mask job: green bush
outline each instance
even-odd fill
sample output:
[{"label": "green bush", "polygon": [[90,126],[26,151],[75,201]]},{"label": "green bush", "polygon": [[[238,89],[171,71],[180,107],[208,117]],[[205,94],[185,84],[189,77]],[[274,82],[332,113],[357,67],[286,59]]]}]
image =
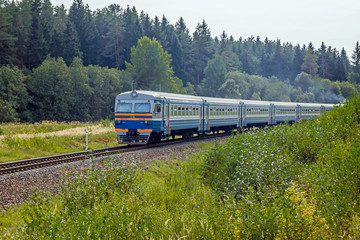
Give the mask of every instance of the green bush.
[{"label": "green bush", "polygon": [[348,235],[350,231],[354,232],[357,227],[353,224],[358,222],[360,194],[359,190],[360,182],[360,144],[358,140],[360,136],[359,126],[360,120],[360,96],[349,100],[343,107],[338,107],[318,118],[298,123],[291,126],[280,126],[260,131],[249,131],[233,138],[225,144],[216,146],[207,153],[203,170],[203,179],[225,198],[236,202],[239,221],[238,233],[241,238],[288,238],[292,239],[315,238],[337,238],[344,235],[351,237],[359,234]]}]

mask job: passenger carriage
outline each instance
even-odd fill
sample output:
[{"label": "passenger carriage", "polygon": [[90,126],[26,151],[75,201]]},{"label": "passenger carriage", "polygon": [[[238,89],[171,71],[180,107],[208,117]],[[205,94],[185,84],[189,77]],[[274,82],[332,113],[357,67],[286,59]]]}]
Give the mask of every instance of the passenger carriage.
[{"label": "passenger carriage", "polygon": [[185,137],[189,137],[196,133],[203,131],[203,111],[203,99],[200,97],[177,94],[164,93],[148,91],[133,91],[120,94],[116,97],[115,114],[115,129],[117,133],[118,142],[126,144],[145,144],[149,142],[158,142],[164,138],[175,137],[175,135],[182,135]]}]

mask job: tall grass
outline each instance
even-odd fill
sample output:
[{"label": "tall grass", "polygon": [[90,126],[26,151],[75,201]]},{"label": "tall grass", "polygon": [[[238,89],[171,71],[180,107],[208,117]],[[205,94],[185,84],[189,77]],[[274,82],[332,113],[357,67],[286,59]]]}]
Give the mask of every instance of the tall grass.
[{"label": "tall grass", "polygon": [[42,123],[32,123],[34,124],[26,123],[4,123],[0,124],[0,135],[4,135],[6,134],[10,135],[19,134],[33,134],[42,133],[53,132],[68,129],[79,127],[85,127],[89,125],[93,125],[92,123],[70,122],[69,123],[63,122],[45,121],[40,122]]},{"label": "tall grass", "polygon": [[[82,136],[71,135],[67,136],[35,136],[28,138],[21,138],[14,136],[7,135],[0,141],[0,162],[5,162],[38,157],[72,152],[85,150],[86,143],[86,137],[84,133]],[[116,134],[113,132],[107,132],[99,134],[89,134],[89,149],[96,149],[114,146],[118,145],[116,138]]]}]

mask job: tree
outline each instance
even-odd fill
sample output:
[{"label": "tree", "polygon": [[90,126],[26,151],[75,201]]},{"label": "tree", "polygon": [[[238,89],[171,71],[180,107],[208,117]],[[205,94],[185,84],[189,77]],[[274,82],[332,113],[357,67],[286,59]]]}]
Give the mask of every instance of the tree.
[{"label": "tree", "polygon": [[181,16],[177,23],[176,21],[175,27],[175,31],[179,40],[181,48],[181,70],[175,71],[175,74],[181,79],[185,82],[190,82],[191,78],[192,74],[193,76],[192,68],[194,56],[192,46],[192,40],[185,22],[183,18]]},{"label": "tree", "polygon": [[14,48],[14,43],[16,39],[16,38],[9,33],[10,31],[10,14],[6,12],[6,10],[3,6],[3,0],[0,0],[0,65],[3,64],[8,64],[14,62],[13,56]]},{"label": "tree", "polygon": [[294,83],[296,87],[300,87],[303,92],[307,92],[311,86],[313,81],[312,76],[308,74],[303,72],[296,76]]},{"label": "tree", "polygon": [[293,57],[292,67],[292,71],[290,79],[292,80],[295,79],[296,75],[300,74],[301,72],[301,66],[304,60],[304,57],[305,53],[301,50],[300,45],[297,45],[295,48],[294,59]]},{"label": "tree", "polygon": [[219,97],[219,90],[220,88],[226,80],[226,75],[227,73],[225,64],[222,57],[220,55],[216,55],[214,58],[209,61],[204,71],[205,78],[203,80],[200,87],[200,90],[203,95],[213,97]]},{"label": "tree", "polygon": [[131,73],[132,77],[136,84],[137,88],[147,90],[171,91],[171,83],[174,72],[170,67],[171,59],[170,55],[165,51],[163,49],[160,43],[154,38],[152,40],[145,36],[138,40],[137,47],[134,46],[131,50],[131,63],[126,62],[126,70]]},{"label": "tree", "polygon": [[[38,68],[34,68],[32,73],[28,81],[28,87],[33,98],[30,105],[30,110],[32,113],[33,121],[51,120],[60,121],[67,121],[74,120],[72,115],[70,112],[72,97],[71,77],[69,73],[69,70],[65,62],[60,58],[57,59],[48,57]],[[85,119],[76,119],[80,121]]]},{"label": "tree", "polygon": [[203,22],[198,24],[195,31],[193,35],[193,39],[194,61],[194,67],[196,74],[196,75],[193,81],[196,85],[199,84],[201,79],[203,79],[204,75],[204,69],[207,64],[208,60],[211,59],[214,51],[213,45],[211,37],[210,30],[207,24],[204,19]]},{"label": "tree", "polygon": [[43,31],[44,42],[44,46],[43,46],[45,54],[47,54],[50,52],[52,45],[51,43],[53,38],[54,30],[55,19],[54,14],[54,10],[50,0],[44,0],[44,2],[41,9],[41,23]]},{"label": "tree", "polygon": [[325,45],[323,41],[322,44],[319,50],[319,59],[318,57],[319,72],[318,72],[320,77],[324,78],[328,78],[332,76],[331,75],[329,71],[329,63],[328,55],[326,50],[327,50]]},{"label": "tree", "polygon": [[91,11],[88,5],[84,6],[83,1],[81,0],[75,0],[69,10],[69,17],[75,28],[79,38],[80,44],[80,48],[83,55],[84,65],[94,64],[98,64],[99,60],[100,52],[99,46],[100,42],[100,37],[97,29],[95,25]]},{"label": "tree", "polygon": [[359,41],[357,41],[355,48],[351,57],[351,62],[354,66],[354,70],[356,73],[360,73],[360,48]]},{"label": "tree", "polygon": [[29,66],[29,51],[31,28],[32,23],[31,4],[32,0],[24,0],[16,4],[13,0],[9,6],[9,11],[12,16],[11,21],[12,19],[12,24],[11,31],[12,35],[17,39],[15,42],[15,50],[16,58],[13,64],[21,68],[25,66]]},{"label": "tree", "polygon": [[360,83],[360,47],[359,42],[357,42],[355,48],[351,57],[351,63],[353,64],[352,69],[353,70],[348,73],[348,81],[352,83]]},{"label": "tree", "polygon": [[30,120],[28,117],[27,105],[29,100],[29,97],[25,85],[25,77],[19,69],[15,67],[2,66],[0,69],[0,122],[17,121],[21,120],[26,121]]},{"label": "tree", "polygon": [[311,49],[309,49],[306,54],[304,60],[304,61],[301,67],[302,71],[303,71],[310,74],[310,75],[315,76],[318,70],[317,57],[316,55],[312,53]]},{"label": "tree", "polygon": [[30,36],[29,47],[28,52],[29,50],[29,56],[28,63],[26,64],[28,68],[33,69],[31,68],[37,67],[42,63],[46,56],[46,53],[44,47],[44,31],[41,20],[41,15],[42,1],[40,0],[34,0],[31,5],[31,13],[32,19]]}]

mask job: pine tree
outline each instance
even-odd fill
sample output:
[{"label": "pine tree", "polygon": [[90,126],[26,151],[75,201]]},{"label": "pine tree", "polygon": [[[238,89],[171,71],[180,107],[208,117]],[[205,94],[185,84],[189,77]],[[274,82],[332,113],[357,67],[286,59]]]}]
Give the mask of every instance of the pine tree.
[{"label": "pine tree", "polygon": [[3,0],[0,0],[0,65],[10,64],[14,62],[15,60],[13,57],[15,49],[14,48],[14,43],[16,39],[10,32],[10,14],[6,12],[6,8],[4,6]]},{"label": "pine tree", "polygon": [[32,19],[30,37],[31,41],[29,43],[29,49],[28,47],[29,57],[28,61],[26,64],[27,67],[31,69],[35,67],[37,67],[42,63],[46,56],[46,51],[44,48],[44,34],[43,36],[44,30],[42,24],[41,17],[42,1],[40,0],[33,0],[32,4],[31,5],[31,13]]},{"label": "pine tree", "polygon": [[83,55],[84,65],[94,64],[98,64],[99,61],[100,51],[99,47],[100,39],[97,29],[93,20],[92,14],[87,4],[85,7],[82,0],[75,0],[69,10],[69,17],[75,28],[79,38],[80,44],[80,48]]},{"label": "pine tree", "polygon": [[301,67],[303,71],[313,76],[314,76],[317,74],[318,68],[319,67],[317,63],[317,56],[311,52],[314,52],[309,48],[304,58],[304,61]]},{"label": "pine tree", "polygon": [[354,66],[354,72],[359,73],[360,75],[360,47],[359,42],[358,40],[355,46],[355,48],[352,54],[351,59],[352,59],[351,62]]},{"label": "pine tree", "polygon": [[291,75],[290,79],[293,81],[297,75],[301,73],[301,66],[304,60],[305,53],[304,53],[300,47],[299,43],[295,48],[294,59],[293,57],[292,66]]},{"label": "pine tree", "polygon": [[349,60],[347,56],[346,52],[344,48],[343,47],[341,53],[340,57],[337,58],[336,65],[336,79],[340,81],[346,81],[347,75],[348,72],[350,68],[349,61]]},{"label": "pine tree", "polygon": [[150,39],[154,37],[153,33],[153,29],[152,22],[148,14],[141,14],[144,16],[140,16],[142,29],[143,33],[143,35],[149,37]]},{"label": "pine tree", "polygon": [[193,60],[194,54],[193,56],[192,42],[191,35],[190,37],[189,31],[183,18],[181,16],[177,23],[176,21],[175,27],[175,31],[179,40],[181,48],[181,60],[182,66],[181,71],[176,72],[176,76],[177,76],[185,82],[189,82],[191,81],[191,77],[193,74],[192,70]]},{"label": "pine tree", "polygon": [[29,51],[31,28],[32,23],[31,6],[31,0],[24,0],[16,4],[13,1],[11,4],[13,9],[12,14],[12,33],[17,39],[15,43],[16,54],[17,58],[15,63],[19,68],[23,68],[25,66],[29,66]]},{"label": "pine tree", "polygon": [[[140,25],[140,21],[136,10],[135,7],[131,9],[128,6],[127,8],[124,12],[122,24],[123,32],[123,34],[119,48],[123,51],[121,55],[125,58],[121,61],[125,63],[125,61],[129,62],[131,58],[131,48],[136,45],[138,41],[141,37],[143,33]],[[125,64],[124,66],[120,66],[125,69]]]},{"label": "pine tree", "polygon": [[319,56],[318,59],[318,63],[319,67],[318,72],[319,76],[323,78],[330,78],[331,76],[330,72],[329,71],[329,61],[327,51],[326,51],[327,49],[323,41],[320,48],[318,51]]},{"label": "pine tree", "polygon": [[69,65],[70,65],[75,57],[82,57],[82,53],[80,50],[80,42],[76,31],[72,23],[73,22],[68,21],[66,25],[66,28],[64,34],[64,43],[66,43],[66,47],[63,50],[62,56],[65,62]]},{"label": "pine tree", "polygon": [[207,24],[204,19],[203,22],[198,24],[194,33],[193,34],[193,40],[194,62],[194,67],[196,74],[193,81],[197,85],[199,84],[201,79],[203,79],[204,75],[203,73],[204,69],[207,64],[208,60],[211,59],[214,51],[213,44],[211,37],[210,30]]},{"label": "pine tree", "polygon": [[55,21],[54,14],[54,10],[50,0],[44,0],[44,2],[41,9],[41,17],[40,17],[43,30],[43,34],[44,40],[43,50],[45,54],[49,54],[51,50],[52,45],[52,41],[54,33],[54,27]]}]

